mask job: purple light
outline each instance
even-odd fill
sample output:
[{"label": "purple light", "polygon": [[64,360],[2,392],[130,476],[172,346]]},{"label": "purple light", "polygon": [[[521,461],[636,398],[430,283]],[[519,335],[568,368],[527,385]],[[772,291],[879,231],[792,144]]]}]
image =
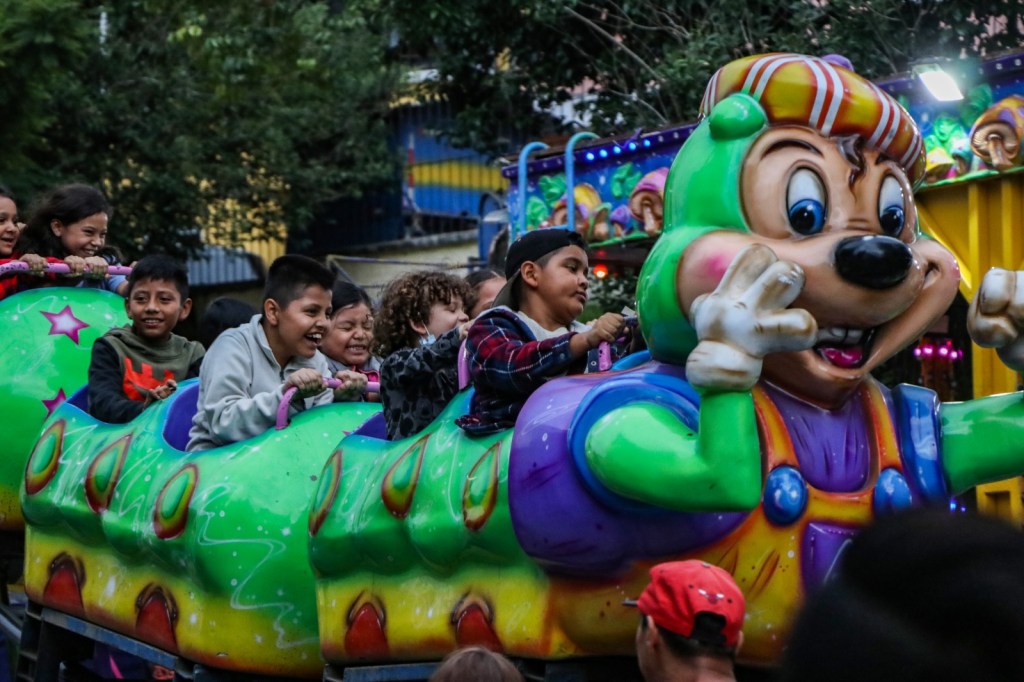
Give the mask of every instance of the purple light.
[{"label": "purple light", "polygon": [[947,357],[949,355],[950,351],[948,347],[944,346],[939,348],[938,352],[939,356],[943,357]]}]

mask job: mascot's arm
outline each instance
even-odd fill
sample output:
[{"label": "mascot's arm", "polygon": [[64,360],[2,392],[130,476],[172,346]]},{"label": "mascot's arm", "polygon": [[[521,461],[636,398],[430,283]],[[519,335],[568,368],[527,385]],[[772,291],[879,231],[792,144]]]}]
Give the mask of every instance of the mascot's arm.
[{"label": "mascot's arm", "polygon": [[[962,403],[948,403],[941,407],[942,462],[951,491],[956,493],[977,484],[1004,479],[1024,473],[1024,403],[1020,393],[986,397]],[[972,339],[981,346],[996,349],[1001,359],[1010,367],[1018,371],[1024,370],[1024,272],[993,268],[986,273],[968,311],[968,326]]]},{"label": "mascot's arm", "polygon": [[697,433],[688,428],[676,413],[661,405],[645,401],[630,404],[610,411],[595,423],[586,439],[586,458],[590,469],[600,482],[619,495],[660,507],[681,511],[719,511],[752,509],[758,503],[762,488],[761,455],[751,392],[723,392],[705,395],[701,400]]},{"label": "mascot's arm", "polygon": [[690,319],[700,341],[687,360],[686,379],[702,393],[696,432],[686,426],[680,415],[662,401],[640,400],[610,410],[595,422],[586,438],[586,464],[603,485],[621,496],[676,510],[743,510],[755,507],[761,492],[761,455],[751,388],[760,378],[764,356],[768,353],[812,347],[817,333],[816,323],[807,311],[788,307],[800,293],[804,282],[803,271],[794,264],[779,260],[769,248],[755,244],[738,253],[712,293],[699,296],[691,306]]},{"label": "mascot's arm", "polygon": [[955,494],[979,484],[1009,478],[1024,473],[1024,400],[1019,393],[986,397],[961,403],[944,404],[940,411],[942,441],[941,452],[943,466],[951,492]]}]

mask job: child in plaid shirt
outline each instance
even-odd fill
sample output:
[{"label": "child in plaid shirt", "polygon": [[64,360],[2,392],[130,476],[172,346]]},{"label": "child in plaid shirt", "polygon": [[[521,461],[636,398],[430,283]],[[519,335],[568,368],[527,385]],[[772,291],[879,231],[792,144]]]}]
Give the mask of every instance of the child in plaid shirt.
[{"label": "child in plaid shirt", "polygon": [[532,392],[550,378],[583,371],[588,351],[605,341],[612,342],[624,327],[624,317],[615,313],[604,313],[591,328],[576,321],[587,303],[589,262],[585,243],[579,233],[561,228],[546,228],[527,232],[510,246],[505,268],[507,283],[495,299],[493,308],[484,312],[469,329],[466,345],[470,376],[476,391],[470,406],[470,413],[457,420],[458,425],[471,434],[486,434],[512,427],[523,405]]}]

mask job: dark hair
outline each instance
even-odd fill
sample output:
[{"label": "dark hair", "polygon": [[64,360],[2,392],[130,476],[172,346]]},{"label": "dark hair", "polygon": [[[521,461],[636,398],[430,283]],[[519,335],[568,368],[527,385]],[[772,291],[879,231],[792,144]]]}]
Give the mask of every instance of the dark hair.
[{"label": "dark hair", "polygon": [[469,293],[467,297],[463,302],[465,311],[469,314],[476,305],[479,300],[479,291],[483,283],[496,278],[500,278],[504,279],[504,275],[490,268],[483,268],[470,273],[464,278],[469,288]]},{"label": "dark hair", "polygon": [[408,273],[390,282],[385,289],[381,299],[374,335],[381,356],[385,357],[398,350],[418,346],[418,337],[409,323],[427,324],[432,306],[436,303],[448,303],[454,296],[464,300],[468,296],[469,288],[463,279],[441,271],[426,270]]},{"label": "dark hair", "polygon": [[174,283],[183,303],[189,296],[188,272],[186,268],[181,262],[163,254],[153,254],[140,259],[133,267],[128,279],[128,293],[126,297],[130,297],[131,293],[138,282],[145,280],[162,280]]},{"label": "dark hair", "polygon": [[475,290],[477,289],[485,282],[495,278],[504,278],[504,275],[490,268],[483,268],[470,273],[464,278],[468,285]]},{"label": "dark hair", "polygon": [[919,509],[882,519],[853,539],[845,551],[836,576],[809,601],[797,621],[783,663],[782,680],[794,682],[814,680],[847,681],[877,679],[938,682],[969,679],[1000,680],[1018,679],[1024,669],[1024,607],[1024,539],[1019,530],[998,519],[937,509]]},{"label": "dark hair", "polygon": [[229,297],[221,297],[211,302],[202,315],[198,325],[198,340],[205,348],[209,348],[217,337],[225,331],[239,326],[247,322],[259,312],[254,306],[244,301]]},{"label": "dark hair", "polygon": [[346,280],[339,279],[334,282],[332,293],[332,308],[334,313],[350,306],[362,303],[372,310],[372,303],[370,298],[364,289],[357,285]]},{"label": "dark hair", "polygon": [[297,255],[283,255],[276,259],[269,268],[264,291],[264,300],[273,299],[283,308],[302,296],[304,291],[311,286],[318,286],[331,293],[336,275],[323,265],[309,257]]},{"label": "dark hair", "polygon": [[[687,637],[671,631],[655,624],[659,634],[669,650],[676,658],[689,659],[701,656],[710,656],[734,660],[736,655],[736,647],[729,646],[724,643],[725,635],[721,632],[725,625],[725,618],[719,614],[707,612],[700,612],[694,618],[694,632],[692,637]],[[640,626],[642,630],[646,630],[648,626],[646,615],[640,614]]]},{"label": "dark hair", "polygon": [[106,244],[97,251],[96,255],[105,259],[109,265],[121,265],[124,261],[124,257],[121,251],[115,246]]},{"label": "dark hair", "polygon": [[24,232],[25,246],[24,253],[36,253],[43,256],[62,257],[67,255],[63,245],[51,228],[52,221],[56,220],[65,225],[69,225],[100,212],[112,217],[112,208],[104,195],[96,188],[82,184],[72,184],[59,187],[46,194],[33,208]]},{"label": "dark hair", "polygon": [[428,682],[523,682],[523,677],[511,661],[501,655],[483,647],[474,646],[457,650],[448,654],[430,677]]},{"label": "dark hair", "polygon": [[0,183],[0,197],[8,198],[13,201],[16,201],[16,197],[14,195],[8,187]]}]

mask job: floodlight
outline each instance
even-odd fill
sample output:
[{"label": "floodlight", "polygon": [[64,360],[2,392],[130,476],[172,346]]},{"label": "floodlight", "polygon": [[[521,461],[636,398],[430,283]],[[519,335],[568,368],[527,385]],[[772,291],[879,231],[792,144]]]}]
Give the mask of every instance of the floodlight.
[{"label": "floodlight", "polygon": [[937,63],[921,63],[913,66],[913,72],[924,85],[929,92],[937,101],[944,102],[959,101],[963,99],[963,95],[953,77],[948,73]]}]

